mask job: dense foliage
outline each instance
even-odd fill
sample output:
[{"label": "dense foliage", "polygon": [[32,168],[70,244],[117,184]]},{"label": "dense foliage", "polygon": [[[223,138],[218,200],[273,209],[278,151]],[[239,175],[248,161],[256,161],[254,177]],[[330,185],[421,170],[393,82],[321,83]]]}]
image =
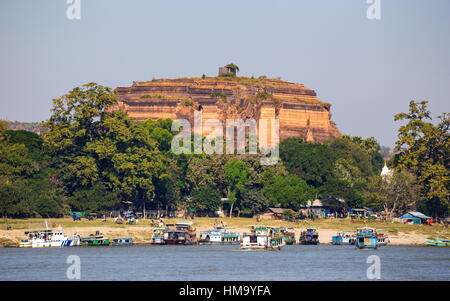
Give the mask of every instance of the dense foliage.
[{"label": "dense foliage", "polygon": [[279,207],[297,210],[318,198],[344,200],[347,207],[368,207],[383,210],[391,214],[396,210],[420,207],[427,213],[445,215],[448,211],[448,119],[444,113],[441,123],[435,126],[423,121],[430,116],[425,104],[411,104],[410,113],[395,116],[400,120],[409,120],[408,124],[400,128],[398,147],[401,151],[391,160],[397,171],[389,181],[379,176],[383,162],[379,144],[372,138],[351,137],[346,135],[323,143],[309,143],[299,138],[290,138],[280,142],[280,163],[269,166],[261,165],[259,155],[174,155],[171,150],[171,141],[176,133],[171,132],[171,119],[148,120],[137,123],[120,110],[111,112],[107,108],[116,102],[116,94],[109,88],[92,83],[74,89],[60,98],[54,100],[51,117],[42,124],[44,130],[41,136],[22,130],[15,131],[7,130],[7,122],[0,120],[0,215],[11,217],[45,217],[66,215],[71,210],[81,210],[100,214],[132,203],[138,211],[147,208],[175,209],[182,208],[201,216],[212,215],[221,208],[231,215],[250,216],[260,213],[269,207]]}]

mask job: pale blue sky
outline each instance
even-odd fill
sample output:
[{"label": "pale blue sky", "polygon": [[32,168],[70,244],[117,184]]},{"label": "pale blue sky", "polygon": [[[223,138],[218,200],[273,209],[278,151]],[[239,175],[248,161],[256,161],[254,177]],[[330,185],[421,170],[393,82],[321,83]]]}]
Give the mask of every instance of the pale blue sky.
[{"label": "pale blue sky", "polygon": [[341,132],[366,137],[374,136],[382,145],[393,146],[399,124],[393,121],[393,114],[407,110],[410,100],[429,100],[434,116],[450,109],[449,89],[450,83],[450,0],[381,0],[381,20],[368,20],[366,16],[367,0],[309,0],[277,1],[249,0],[245,1],[183,0],[150,1],[138,0],[81,0],[81,20],[68,20],[66,16],[67,0],[0,0],[0,118],[23,121],[40,121],[49,117],[52,100],[73,88],[88,82],[95,82],[113,87],[129,85],[135,80],[149,80],[153,78],[209,75],[216,76],[218,66],[233,62],[240,66],[240,75],[278,77],[284,80],[301,83],[317,92],[319,99],[332,103],[332,118],[337,124]]}]

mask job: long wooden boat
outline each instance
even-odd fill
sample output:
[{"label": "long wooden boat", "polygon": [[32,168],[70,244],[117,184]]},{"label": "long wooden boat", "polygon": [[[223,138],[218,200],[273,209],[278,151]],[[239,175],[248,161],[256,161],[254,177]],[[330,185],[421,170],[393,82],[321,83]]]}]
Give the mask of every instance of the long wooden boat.
[{"label": "long wooden boat", "polygon": [[432,241],[426,241],[426,245],[429,246],[447,247],[449,247],[450,245],[450,240],[445,240],[438,238]]}]

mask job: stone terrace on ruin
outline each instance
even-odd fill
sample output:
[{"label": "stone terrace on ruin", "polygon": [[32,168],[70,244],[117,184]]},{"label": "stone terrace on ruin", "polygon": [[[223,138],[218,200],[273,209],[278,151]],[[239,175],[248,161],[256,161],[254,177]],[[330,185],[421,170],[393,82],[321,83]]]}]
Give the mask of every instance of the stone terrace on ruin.
[{"label": "stone terrace on ruin", "polygon": [[318,100],[315,91],[305,88],[303,84],[290,83],[277,79],[238,77],[208,77],[202,78],[156,79],[145,82],[135,82],[129,87],[118,87],[116,90],[118,94],[118,103],[111,108],[115,110],[120,109],[128,113],[129,117],[140,120],[164,118],[179,119],[188,119],[193,124],[193,114],[195,110],[202,110],[203,120],[210,119],[219,119],[225,127],[225,119],[235,119],[240,118],[244,120],[251,118],[257,120],[275,118],[279,119],[281,140],[291,137],[300,136],[309,141],[320,142],[340,136],[340,132],[330,118],[330,104]]}]

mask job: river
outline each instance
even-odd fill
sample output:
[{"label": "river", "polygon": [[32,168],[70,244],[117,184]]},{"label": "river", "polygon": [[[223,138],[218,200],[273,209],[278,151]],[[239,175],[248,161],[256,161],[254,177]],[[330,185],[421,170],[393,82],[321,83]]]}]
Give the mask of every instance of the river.
[{"label": "river", "polygon": [[68,280],[66,273],[71,264],[66,262],[69,255],[77,255],[80,260],[80,280],[177,280],[186,281],[229,280],[241,281],[312,280],[368,280],[367,271],[375,262],[366,263],[369,255],[378,255],[381,280],[450,280],[450,248],[440,247],[386,246],[376,250],[358,250],[353,246],[338,246],[328,245],[308,246],[298,245],[286,246],[280,251],[241,251],[238,245],[218,246],[193,246],[141,246],[119,247],[77,247],[36,249],[26,248],[0,248],[0,280]]}]

